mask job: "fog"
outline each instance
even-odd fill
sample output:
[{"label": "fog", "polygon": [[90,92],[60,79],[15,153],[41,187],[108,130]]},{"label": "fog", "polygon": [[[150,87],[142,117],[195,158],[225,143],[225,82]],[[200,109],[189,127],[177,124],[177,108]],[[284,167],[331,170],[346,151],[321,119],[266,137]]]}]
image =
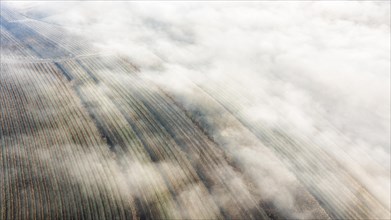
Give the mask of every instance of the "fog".
[{"label": "fog", "polygon": [[[186,2],[24,2],[17,1],[6,3],[27,16],[55,25],[62,25],[69,33],[85,38],[102,54],[113,53],[125,56],[138,68],[141,78],[162,88],[187,110],[194,113],[197,122],[207,127],[206,131],[242,169],[243,174],[224,171],[230,185],[241,194],[245,195],[254,192],[255,199],[273,202],[280,212],[288,212],[292,218],[312,218],[316,216],[327,216],[317,203],[307,209],[300,207],[298,195],[304,187],[295,175],[305,178],[313,173],[296,169],[293,162],[278,156],[271,148],[280,144],[268,142],[260,138],[263,132],[282,131],[285,136],[307,146],[310,152],[322,152],[345,169],[377,199],[389,212],[391,204],[390,197],[390,110],[390,3],[378,1],[308,2]],[[110,168],[120,184],[131,176],[143,177],[137,174],[139,164],[132,164],[127,171],[114,172],[117,168]],[[195,186],[180,194],[185,198],[204,193],[202,187]],[[119,83],[129,86],[132,79],[117,73],[111,77],[116,77]],[[151,176],[156,176],[156,167],[166,165],[150,164],[143,170]],[[212,193],[219,206],[225,206],[223,197],[217,190]],[[313,183],[319,185],[340,186],[331,180]],[[107,88],[101,87],[96,90],[108,96],[115,97]],[[144,179],[131,179],[139,185],[159,184],[159,182],[145,184]],[[130,182],[119,188],[130,194],[138,192],[127,192],[129,186],[136,183]],[[218,207],[213,207],[211,213],[203,213],[208,217],[215,217]],[[245,185],[246,180],[255,183],[252,189]],[[319,164],[323,166],[327,160],[319,156]],[[85,174],[78,175],[74,179],[84,181]],[[195,210],[190,216],[196,216],[203,212]],[[176,165],[168,164],[169,169],[179,169]],[[347,194],[342,200],[351,201]],[[308,192],[308,198],[315,200]],[[93,161],[101,161],[94,157]]]}]

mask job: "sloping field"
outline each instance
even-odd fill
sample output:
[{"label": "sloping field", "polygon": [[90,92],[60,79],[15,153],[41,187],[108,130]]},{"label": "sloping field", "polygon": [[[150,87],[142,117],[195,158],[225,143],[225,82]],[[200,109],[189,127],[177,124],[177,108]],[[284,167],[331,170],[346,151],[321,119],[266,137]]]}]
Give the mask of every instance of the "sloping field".
[{"label": "sloping field", "polygon": [[[273,129],[253,121],[238,109],[248,101],[245,95],[226,84],[212,83],[205,85],[193,83],[194,96],[191,105],[178,95],[171,94],[169,90],[142,77],[138,67],[122,56],[99,53],[79,37],[68,35],[60,27],[27,18],[2,6],[1,14],[0,131],[1,144],[0,203],[0,219],[246,219],[327,218],[346,219],[387,219],[391,213],[366,186],[354,172],[336,157],[306,136],[294,137],[276,124]],[[214,130],[224,128],[226,122],[235,130],[228,139],[214,135]],[[254,161],[242,161],[240,155],[254,155]],[[239,141],[248,145],[239,146],[235,141]]]}]

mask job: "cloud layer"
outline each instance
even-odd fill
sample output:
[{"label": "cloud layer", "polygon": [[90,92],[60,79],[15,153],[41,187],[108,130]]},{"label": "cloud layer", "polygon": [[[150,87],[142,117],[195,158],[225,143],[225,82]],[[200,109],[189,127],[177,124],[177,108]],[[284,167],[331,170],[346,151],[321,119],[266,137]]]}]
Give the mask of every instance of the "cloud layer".
[{"label": "cloud layer", "polygon": [[[199,88],[215,96],[222,106],[232,106],[241,123],[254,126],[260,124],[271,130],[281,129],[294,139],[299,139],[318,146],[345,168],[357,179],[386,207],[390,208],[390,50],[390,4],[386,2],[251,2],[243,3],[201,2],[181,3],[177,2],[153,3],[124,2],[34,3],[9,2],[26,15],[50,23],[64,26],[71,33],[88,39],[101,53],[114,52],[127,56],[140,70],[144,78],[157,84],[170,93],[189,111],[202,112],[198,122],[211,126],[210,134],[240,163],[246,175],[255,180],[261,198],[269,197],[283,209],[295,210],[287,197],[279,198],[274,190],[261,191],[271,185],[277,185],[276,190],[287,190],[286,195],[292,196],[297,188],[287,187],[297,179],[282,167],[283,178],[274,175],[270,170],[279,169],[272,155],[265,157],[259,141],[250,131],[241,131],[236,118],[229,123],[219,116],[218,110],[210,108],[211,104],[199,97]],[[260,172],[271,172],[269,180],[260,179]],[[298,211],[296,217],[312,217],[307,212]],[[242,184],[233,177],[233,184]],[[192,195],[193,189],[183,195]]]}]

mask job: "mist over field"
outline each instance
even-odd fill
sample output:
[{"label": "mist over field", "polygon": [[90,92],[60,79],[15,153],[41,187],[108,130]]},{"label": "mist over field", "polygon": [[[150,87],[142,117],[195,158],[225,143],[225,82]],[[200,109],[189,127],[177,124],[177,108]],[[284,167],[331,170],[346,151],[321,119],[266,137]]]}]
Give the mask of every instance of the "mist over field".
[{"label": "mist over field", "polygon": [[185,2],[111,2],[89,1],[83,2],[1,1],[1,57],[0,94],[1,182],[0,219],[234,219],[389,219],[391,206],[390,159],[390,70],[391,51],[390,40],[390,1],[335,1]]}]

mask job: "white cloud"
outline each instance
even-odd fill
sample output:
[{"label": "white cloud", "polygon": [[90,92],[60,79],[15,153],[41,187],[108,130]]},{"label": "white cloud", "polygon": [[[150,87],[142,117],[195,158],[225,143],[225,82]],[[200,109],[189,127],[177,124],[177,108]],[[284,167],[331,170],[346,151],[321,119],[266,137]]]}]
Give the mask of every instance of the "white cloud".
[{"label": "white cloud", "polygon": [[[191,103],[195,100],[191,84],[195,83],[206,88],[224,88],[224,92],[237,96],[229,101],[239,107],[238,111],[250,123],[263,123],[270,128],[281,126],[286,132],[294,137],[304,136],[310,139],[351,171],[356,173],[357,178],[384,204],[390,207],[390,69],[390,4],[386,2],[339,2],[201,2],[180,3],[176,2],[119,2],[39,3],[11,3],[27,13],[36,10],[48,13],[42,20],[68,26],[69,30],[89,38],[94,45],[104,51],[115,51],[126,55],[140,67],[146,78],[160,84],[171,92],[183,98],[183,102]],[[243,162],[251,176],[255,176],[250,165],[254,159],[246,156],[246,151],[238,152],[230,148]],[[221,127],[217,136],[224,136],[225,132]],[[244,143],[234,142],[238,146]],[[261,168],[266,164],[258,164]]]}]

